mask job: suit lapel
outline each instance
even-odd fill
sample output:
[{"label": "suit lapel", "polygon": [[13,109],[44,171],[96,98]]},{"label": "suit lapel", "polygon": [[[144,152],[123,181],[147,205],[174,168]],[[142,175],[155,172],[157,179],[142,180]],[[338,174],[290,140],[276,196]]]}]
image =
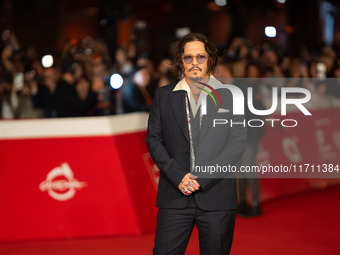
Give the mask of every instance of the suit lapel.
[{"label": "suit lapel", "polygon": [[188,141],[189,141],[189,135],[187,117],[186,111],[185,96],[185,91],[181,90],[182,91],[174,91],[171,93],[169,95],[172,109],[177,121],[178,125],[179,125],[181,130]]},{"label": "suit lapel", "polygon": [[218,107],[215,106],[213,102],[210,98],[207,98],[207,114],[203,116],[202,123],[202,125],[200,133],[200,137],[201,139],[212,126],[213,122],[213,119],[216,118]]}]

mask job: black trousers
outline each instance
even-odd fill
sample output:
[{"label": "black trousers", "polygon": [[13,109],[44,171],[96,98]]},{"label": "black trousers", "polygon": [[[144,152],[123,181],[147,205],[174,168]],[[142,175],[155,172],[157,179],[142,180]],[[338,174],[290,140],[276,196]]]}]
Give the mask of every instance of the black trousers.
[{"label": "black trousers", "polygon": [[155,245],[153,250],[153,254],[158,255],[184,255],[186,249],[194,226],[196,224],[199,234],[200,255],[225,255],[230,253],[233,237],[236,213],[236,210],[220,211],[204,211],[198,208],[193,195],[189,197],[190,202],[188,207],[183,209],[174,209],[160,208],[157,217],[157,224],[155,241]]}]

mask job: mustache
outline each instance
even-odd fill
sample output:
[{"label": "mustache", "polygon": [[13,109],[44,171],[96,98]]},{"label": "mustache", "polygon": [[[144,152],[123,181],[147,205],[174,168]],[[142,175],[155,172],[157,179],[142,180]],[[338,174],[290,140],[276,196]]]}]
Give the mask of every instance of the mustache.
[{"label": "mustache", "polygon": [[190,68],[189,71],[189,72],[192,71],[192,70],[197,68],[201,71],[203,70],[198,66],[194,66]]}]

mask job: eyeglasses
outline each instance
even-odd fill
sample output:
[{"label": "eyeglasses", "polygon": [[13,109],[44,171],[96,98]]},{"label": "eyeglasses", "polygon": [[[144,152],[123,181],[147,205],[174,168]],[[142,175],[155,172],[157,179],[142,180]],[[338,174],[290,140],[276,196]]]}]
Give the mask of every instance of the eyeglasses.
[{"label": "eyeglasses", "polygon": [[186,64],[190,64],[193,60],[193,58],[197,58],[196,59],[199,64],[203,64],[206,60],[207,57],[205,55],[201,54],[200,54],[196,56],[189,55],[185,55],[183,58],[183,59]]}]

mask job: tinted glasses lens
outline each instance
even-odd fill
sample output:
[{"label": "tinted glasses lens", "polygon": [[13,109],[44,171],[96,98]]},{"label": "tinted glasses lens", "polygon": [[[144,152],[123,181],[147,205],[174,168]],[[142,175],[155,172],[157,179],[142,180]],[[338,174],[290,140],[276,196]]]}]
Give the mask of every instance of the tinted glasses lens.
[{"label": "tinted glasses lens", "polygon": [[199,55],[195,58],[197,58],[197,62],[201,64],[205,62],[206,58],[204,55]]},{"label": "tinted glasses lens", "polygon": [[192,62],[193,58],[192,56],[184,56],[184,58],[183,58],[185,63],[188,64],[190,64]]}]

